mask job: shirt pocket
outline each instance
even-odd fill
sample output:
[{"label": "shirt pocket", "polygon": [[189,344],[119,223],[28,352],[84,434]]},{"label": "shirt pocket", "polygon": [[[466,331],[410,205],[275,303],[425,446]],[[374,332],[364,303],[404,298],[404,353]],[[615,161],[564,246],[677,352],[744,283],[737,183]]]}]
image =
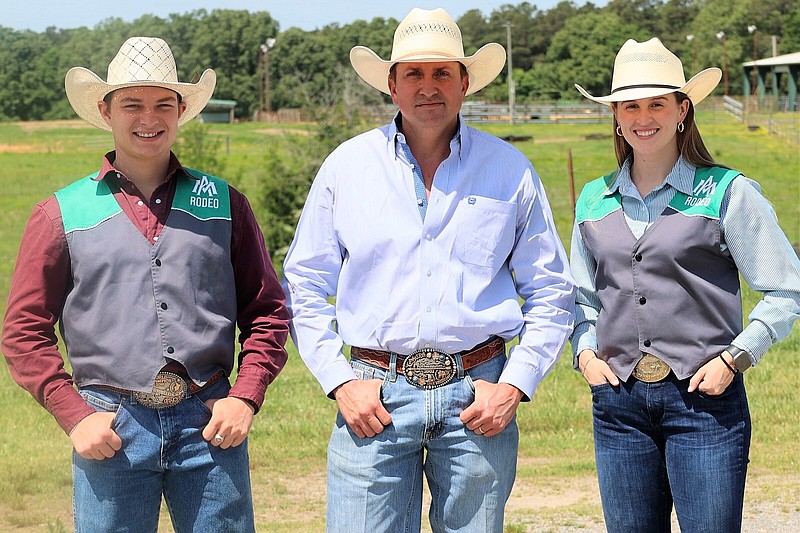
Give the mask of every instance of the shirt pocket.
[{"label": "shirt pocket", "polygon": [[506,261],[512,250],[515,238],[515,217],[517,204],[490,198],[471,195],[464,198],[460,203],[456,217],[457,225],[457,233],[454,246],[456,255],[462,262],[488,268],[497,269]]}]

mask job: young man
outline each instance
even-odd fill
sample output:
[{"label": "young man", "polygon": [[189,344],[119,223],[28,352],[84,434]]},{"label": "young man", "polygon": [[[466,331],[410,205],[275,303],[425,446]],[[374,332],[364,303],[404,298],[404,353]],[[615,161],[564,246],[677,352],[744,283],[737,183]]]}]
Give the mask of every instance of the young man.
[{"label": "young man", "polygon": [[[222,180],[182,166],[171,150],[179,126],[197,115],[211,97],[217,76],[207,69],[196,84],[178,82],[174,58],[166,42],[158,38],[135,37],[127,40],[109,66],[107,83],[86,68],[71,68],[65,82],[68,98],[78,115],[94,126],[112,132],[115,150],[106,154],[99,171],[72,184],[36,206],[23,235],[3,326],[3,351],[14,379],[54,416],[73,444],[75,531],[156,531],[162,494],[177,531],[254,531],[246,439],[254,415],[261,407],[266,389],[285,364],[288,317],[283,295],[253,213],[245,197]],[[73,375],[66,373],[54,331],[58,321]],[[231,386],[236,325],[241,343],[236,382]]]},{"label": "young man", "polygon": [[[518,437],[515,414],[519,401],[530,398],[559,355],[573,324],[573,283],[542,185],[529,161],[510,144],[466,126],[459,112],[465,97],[487,85],[504,67],[505,51],[493,42],[466,58],[458,26],[444,10],[413,9],[396,29],[391,59],[385,62],[369,49],[355,46],[350,57],[356,72],[372,86],[390,95],[400,110],[391,123],[345,142],[328,157],[315,179],[284,266],[286,300],[292,314],[292,333],[300,354],[327,394],[337,400],[339,413],[328,449],[328,530],[333,532],[420,531],[423,470],[431,490],[430,520],[433,531],[502,532],[504,507],[514,483]],[[506,356],[504,342],[517,336],[521,342]],[[343,354],[343,344],[352,346],[350,363]],[[327,300],[336,293],[335,307]]]}]

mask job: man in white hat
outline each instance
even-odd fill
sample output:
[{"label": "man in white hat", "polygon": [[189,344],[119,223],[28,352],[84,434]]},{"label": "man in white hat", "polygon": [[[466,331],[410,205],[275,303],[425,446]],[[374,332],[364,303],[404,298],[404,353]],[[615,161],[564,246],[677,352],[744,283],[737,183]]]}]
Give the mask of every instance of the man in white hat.
[{"label": "man in white hat", "polygon": [[[178,82],[173,54],[163,39],[134,37],[127,40],[109,66],[107,82],[85,68],[71,68],[65,82],[68,99],[79,116],[91,124],[113,133],[114,149],[106,155],[98,171],[61,190],[36,206],[23,235],[3,327],[3,350],[13,378],[53,415],[73,444],[75,531],[156,531],[163,494],[176,531],[254,531],[246,437],[268,387],[285,363],[288,317],[281,288],[247,198],[220,179],[182,166],[171,150],[179,126],[195,117],[210,99],[217,77],[209,68],[195,84]],[[73,375],[68,374],[57,346],[55,323],[59,325]],[[231,386],[236,325],[241,343],[236,382]]]},{"label": "man in white hat", "polygon": [[[511,145],[467,126],[459,113],[465,97],[489,84],[503,68],[506,52],[494,42],[465,57],[459,28],[446,11],[414,9],[397,27],[390,61],[383,60],[369,49],[357,46],[349,54],[354,68],[367,83],[390,96],[400,110],[391,123],[343,143],[325,161],[314,181],[284,266],[286,300],[292,314],[292,333],[299,352],[327,395],[337,400],[339,412],[328,450],[327,530],[352,533],[420,530],[423,470],[432,496],[429,518],[433,531],[502,532],[505,504],[514,484],[518,437],[515,415],[519,401],[529,399],[560,354],[573,321],[573,283],[542,184],[529,161]],[[506,358],[505,341],[520,338]],[[343,352],[343,345],[351,346],[349,362]]]}]

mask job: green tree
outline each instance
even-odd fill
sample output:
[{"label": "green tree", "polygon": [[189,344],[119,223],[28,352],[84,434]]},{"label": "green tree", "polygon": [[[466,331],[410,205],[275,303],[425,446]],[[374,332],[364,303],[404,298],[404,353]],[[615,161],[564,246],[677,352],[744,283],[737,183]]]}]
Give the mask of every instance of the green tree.
[{"label": "green tree", "polygon": [[202,123],[198,120],[192,120],[180,128],[177,141],[173,149],[183,165],[194,168],[218,177],[224,177],[225,165],[225,160],[219,157],[219,151],[222,141],[217,137],[210,134],[211,125]]},{"label": "green tree", "polygon": [[321,100],[314,85],[297,79],[293,90],[303,102],[303,106],[317,126],[305,135],[288,135],[265,145],[265,152],[260,174],[257,178],[262,187],[254,206],[274,262],[281,263],[288,250],[299,216],[312,181],[326,156],[342,142],[370,128],[373,119],[367,114],[367,110],[383,102],[380,93],[360,81],[352,70],[341,70],[329,84]]},{"label": "green tree", "polygon": [[547,53],[547,63],[539,66],[533,74],[536,91],[541,94],[556,95],[570,99],[579,96],[572,84],[578,83],[593,94],[606,94],[610,90],[613,65],[616,53],[625,41],[630,38],[641,40],[646,37],[646,32],[632,24],[624,22],[615,14],[610,12],[593,12],[575,16],[567,21],[563,28],[554,35]]},{"label": "green tree", "polygon": [[787,14],[785,25],[786,29],[783,35],[783,39],[780,43],[780,47],[781,53],[791,53],[796,51],[800,51],[800,3],[792,11]]}]

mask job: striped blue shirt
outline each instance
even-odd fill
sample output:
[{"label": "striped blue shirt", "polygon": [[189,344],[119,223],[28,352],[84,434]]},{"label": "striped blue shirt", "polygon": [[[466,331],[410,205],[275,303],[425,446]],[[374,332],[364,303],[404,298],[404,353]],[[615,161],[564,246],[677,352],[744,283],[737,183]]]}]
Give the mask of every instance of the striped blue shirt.
[{"label": "striped blue shirt", "polygon": [[[763,293],[763,298],[750,313],[746,327],[734,340],[732,344],[747,351],[755,365],[774,343],[788,336],[796,319],[800,318],[800,261],[778,223],[773,209],[760,192],[760,186],[755,182],[742,176],[733,181],[723,200],[721,215],[721,250],[732,258],[746,283],[752,288]],[[630,175],[630,158],[624,163],[610,189],[620,191],[625,219],[635,237],[639,238],[662,213],[677,191],[691,195],[696,167],[681,157],[663,182],[642,198]],[[600,307],[594,284],[596,261],[586,249],[577,224],[573,228],[570,263],[577,286],[576,325],[571,338],[576,368],[578,354],[585,349],[597,350],[595,326]]]}]

